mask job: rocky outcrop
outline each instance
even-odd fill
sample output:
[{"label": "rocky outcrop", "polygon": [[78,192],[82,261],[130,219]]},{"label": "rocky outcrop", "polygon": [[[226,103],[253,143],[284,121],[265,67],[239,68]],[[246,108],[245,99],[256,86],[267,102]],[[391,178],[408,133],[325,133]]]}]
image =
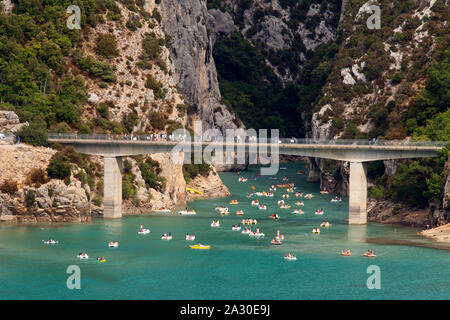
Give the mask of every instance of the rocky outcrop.
[{"label": "rocky outcrop", "polygon": [[12,111],[8,111],[0,110],[0,132],[16,132],[18,131],[28,124],[27,122],[23,123],[20,123],[20,120],[16,113]]},{"label": "rocky outcrop", "polygon": [[381,201],[369,200],[368,205],[368,221],[385,224],[395,224],[416,227],[424,227],[432,224],[429,213],[431,211],[427,208],[422,209],[394,203],[390,201]]},{"label": "rocky outcrop", "polygon": [[[112,21],[106,17],[87,33],[83,33],[80,43],[83,55],[100,58],[95,51],[97,37],[101,34],[113,34],[118,44],[118,57],[107,60],[114,68],[114,74],[117,80],[107,84],[94,77],[84,76],[87,93],[87,103],[84,108],[82,116],[84,121],[95,121],[97,114],[96,109],[98,105],[106,103],[109,107],[108,112],[108,120],[123,123],[126,116],[135,113],[139,119],[132,128],[132,132],[165,131],[151,126],[151,120],[152,112],[162,113],[169,120],[174,121],[184,126],[186,122],[185,112],[179,111],[177,107],[185,103],[177,87],[177,81],[173,75],[174,71],[174,65],[171,59],[165,32],[160,23],[155,17],[149,18],[137,13],[130,7],[116,0],[121,16],[120,21]],[[148,34],[158,40],[158,64],[153,60],[150,67],[141,68],[143,49],[143,44]],[[164,94],[157,94],[145,84],[150,75],[161,86],[160,90]],[[151,15],[156,6],[154,0],[148,0],[145,7],[147,15]],[[132,31],[126,26],[131,19],[139,23],[139,27]],[[74,65],[73,72],[79,72]]]},{"label": "rocky outcrop", "polygon": [[8,179],[12,179],[18,183],[19,187],[23,185],[28,174],[34,168],[39,168],[44,169],[47,167],[52,155],[56,153],[56,150],[42,147],[34,147],[24,144],[20,144],[18,145],[0,145],[0,184]]},{"label": "rocky outcrop", "polygon": [[[0,222],[15,223],[60,223],[67,222],[74,223],[89,222],[91,219],[90,203],[85,191],[81,186],[80,182],[67,186],[61,180],[53,180],[37,188],[28,187],[20,190],[15,195],[0,194]],[[33,203],[27,203],[26,197],[28,193],[33,193],[35,198]]]},{"label": "rocky outcrop", "polygon": [[320,181],[320,189],[329,191],[332,194],[337,194],[343,196],[348,196],[349,186],[349,167],[348,162],[344,162],[343,164],[338,166],[337,170],[339,170],[338,174],[331,173],[323,170],[321,170]]},{"label": "rocky outcrop", "polygon": [[235,30],[235,26],[232,18],[229,13],[225,12],[216,9],[212,9],[208,11],[207,24],[207,31],[208,29],[213,45],[218,37],[227,35],[231,33]]},{"label": "rocky outcrop", "polygon": [[215,169],[214,169],[209,172],[208,176],[199,175],[190,181],[187,185],[187,187],[200,191],[203,194],[199,194],[192,192],[188,192],[186,195],[186,201],[192,201],[200,199],[213,198],[225,197],[231,195],[227,187],[223,183],[220,178]]},{"label": "rocky outcrop", "polygon": [[14,3],[10,0],[2,0],[4,1],[0,2],[0,7],[2,7],[4,12],[7,13],[11,13],[14,7]]},{"label": "rocky outcrop", "polygon": [[219,23],[213,22],[214,15],[209,15],[206,6],[206,1],[198,0],[189,0],[183,1],[167,0],[162,2],[158,5],[162,18],[162,24],[165,30],[171,37],[171,57],[175,66],[175,76],[178,87],[186,99],[191,127],[196,119],[202,121],[204,130],[215,128],[219,129],[223,132],[227,129],[242,127],[241,122],[222,104],[217,77],[216,69],[212,54],[213,48],[213,38],[208,35],[207,24],[219,27]]},{"label": "rocky outcrop", "polygon": [[[254,44],[262,46],[262,53],[267,58],[267,62],[282,79],[286,81],[294,80],[303,63],[308,60],[309,51],[313,51],[319,45],[336,38],[337,30],[341,8],[341,4],[314,0],[303,3],[299,1],[286,1],[274,0],[270,1],[260,0],[249,1],[244,3],[238,0],[226,0],[221,2],[221,8],[231,13],[242,34]],[[288,60],[295,61],[289,66]],[[293,64],[297,64],[296,69],[292,68]]]},{"label": "rocky outcrop", "polygon": [[440,242],[450,243],[450,223],[445,225],[437,227],[432,229],[424,230],[418,233],[420,235],[434,240]]}]

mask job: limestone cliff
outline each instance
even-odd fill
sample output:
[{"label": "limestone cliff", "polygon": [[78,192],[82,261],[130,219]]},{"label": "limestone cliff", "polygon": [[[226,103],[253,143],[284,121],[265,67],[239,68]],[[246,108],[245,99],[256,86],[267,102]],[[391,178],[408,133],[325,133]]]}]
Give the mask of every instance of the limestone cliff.
[{"label": "limestone cliff", "polygon": [[213,168],[208,174],[207,176],[199,175],[192,180],[187,183],[187,187],[200,191],[203,194],[198,194],[194,192],[188,192],[186,195],[186,201],[192,201],[200,199],[215,198],[230,196],[231,195],[227,187],[223,183],[220,178],[215,169]]},{"label": "limestone cliff", "polygon": [[0,145],[0,185],[9,180],[15,181],[18,187],[17,191],[10,194],[0,192],[0,221],[10,223],[41,223],[64,222],[85,222],[90,221],[91,217],[90,204],[86,190],[82,187],[80,182],[76,181],[68,186],[62,180],[53,180],[41,185],[30,185],[27,178],[31,170],[36,169],[46,169],[52,155],[56,153],[56,150],[40,147],[33,147],[23,144],[18,145]]},{"label": "limestone cliff", "polygon": [[[418,122],[404,120],[413,113],[413,101],[424,89],[428,70],[444,38],[446,23],[440,18],[449,13],[445,1],[432,0],[422,1],[414,1],[407,5],[400,1],[362,0],[344,3],[340,21],[340,31],[342,35],[342,42],[335,58],[334,68],[322,90],[322,98],[316,106],[311,121],[311,129],[309,136],[315,139],[331,139],[335,138],[360,139],[379,137],[386,139],[409,139]],[[321,186],[331,186],[330,191],[346,194],[347,176],[345,170],[346,164],[340,164],[341,175],[328,171],[322,159],[311,159],[309,179],[313,181],[321,181]],[[374,5],[381,7],[381,30],[369,29],[366,22],[373,13],[368,7]],[[399,162],[385,160],[386,174],[390,177],[394,174]],[[345,183],[340,183],[331,176],[335,176]]]},{"label": "limestone cliff", "polygon": [[202,120],[204,130],[214,128],[220,129],[223,133],[227,129],[242,127],[241,123],[222,103],[217,78],[217,73],[212,55],[213,39],[208,33],[207,26],[214,18],[208,14],[205,0],[188,0],[184,1],[168,0],[159,4],[162,17],[162,25],[171,38],[171,54],[175,67],[175,76],[178,86],[185,97],[188,105],[188,114],[191,127],[194,120]]}]

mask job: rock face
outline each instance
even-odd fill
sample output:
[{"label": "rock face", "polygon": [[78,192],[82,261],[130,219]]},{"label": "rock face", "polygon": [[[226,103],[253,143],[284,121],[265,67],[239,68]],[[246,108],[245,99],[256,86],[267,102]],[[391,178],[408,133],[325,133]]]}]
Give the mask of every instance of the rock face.
[{"label": "rock face", "polygon": [[[162,18],[162,24],[165,30],[171,37],[171,54],[175,67],[175,76],[178,86],[185,97],[188,105],[188,114],[191,125],[196,120],[202,120],[203,129],[217,128],[223,132],[227,129],[242,127],[241,123],[224,105],[220,103],[221,99],[217,77],[216,69],[212,54],[213,46],[213,37],[208,36],[207,23],[221,33],[232,29],[228,18],[215,19],[215,17],[226,17],[215,13],[209,15],[206,6],[206,1],[198,0],[188,0],[184,1],[166,0],[159,3],[159,8]],[[222,25],[225,20],[226,26]]]},{"label": "rock face", "polygon": [[28,125],[28,123],[20,123],[20,120],[16,113],[12,111],[6,111],[0,110],[0,132],[4,131],[8,131],[15,132],[19,131],[23,126]]},{"label": "rock face", "polygon": [[[243,35],[254,44],[262,45],[262,54],[266,56],[269,64],[282,79],[287,81],[295,79],[300,67],[308,58],[308,52],[313,50],[319,45],[336,38],[338,24],[341,11],[341,5],[340,1],[329,2],[312,0],[307,2],[274,0],[270,1],[260,0],[247,1],[233,0],[224,0],[220,5],[222,9],[232,13],[235,23]],[[298,68],[292,70],[292,64],[288,66],[288,60],[294,61]],[[283,60],[280,65],[278,60]]]},{"label": "rock face", "polygon": [[328,172],[322,170],[320,178],[320,190],[327,190],[333,194],[337,194],[343,196],[348,196],[349,184],[349,166],[347,161],[342,165],[338,166],[339,174],[339,179],[336,178],[335,175]]},{"label": "rock face", "polygon": [[52,149],[41,147],[34,147],[24,144],[17,145],[0,145],[0,184],[8,179],[12,179],[18,183],[19,187],[22,186],[29,172],[34,168],[40,168],[44,169],[47,167],[51,157],[56,151]]},{"label": "rock face", "polygon": [[207,29],[210,33],[212,39],[213,45],[218,36],[227,35],[231,33],[235,30],[235,26],[232,18],[229,13],[225,12],[216,9],[212,9],[208,11],[207,24]]},{"label": "rock face", "polygon": [[[172,206],[183,204],[185,203],[186,183],[184,179],[183,173],[182,164],[177,164],[170,158],[170,154],[152,154],[151,157],[154,160],[158,161],[160,165],[161,171],[160,175],[166,179],[166,188],[163,194],[166,198],[169,198]],[[159,206],[155,204],[155,208]],[[160,205],[160,207],[165,205]]]},{"label": "rock face", "polygon": [[225,197],[231,195],[227,187],[223,183],[220,178],[215,169],[211,170],[208,176],[199,175],[192,180],[187,184],[187,187],[200,191],[204,194],[200,194],[189,192],[187,193],[186,198],[187,201],[192,201],[200,199],[212,198]]},{"label": "rock face", "polygon": [[[23,189],[11,196],[4,194],[0,194],[0,221],[12,223],[40,223],[87,222],[91,220],[91,216],[90,203],[84,190],[79,182],[67,187],[61,180],[52,180],[38,188],[29,188]],[[35,200],[33,204],[26,206],[25,195],[29,192],[34,192],[35,196]]]},{"label": "rock face", "polygon": [[368,203],[368,221],[386,224],[396,224],[414,227],[423,227],[427,225],[432,225],[429,213],[430,213],[428,208],[422,209],[415,208],[397,204],[390,201],[380,201],[370,200]]}]

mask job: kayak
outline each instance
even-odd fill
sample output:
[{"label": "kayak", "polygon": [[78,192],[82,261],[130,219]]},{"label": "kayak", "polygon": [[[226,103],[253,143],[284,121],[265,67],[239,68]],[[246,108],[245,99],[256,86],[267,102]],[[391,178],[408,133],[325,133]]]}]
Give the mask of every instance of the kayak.
[{"label": "kayak", "polygon": [[195,244],[197,245],[191,245],[188,247],[192,249],[203,250],[208,250],[212,247],[209,245]]}]

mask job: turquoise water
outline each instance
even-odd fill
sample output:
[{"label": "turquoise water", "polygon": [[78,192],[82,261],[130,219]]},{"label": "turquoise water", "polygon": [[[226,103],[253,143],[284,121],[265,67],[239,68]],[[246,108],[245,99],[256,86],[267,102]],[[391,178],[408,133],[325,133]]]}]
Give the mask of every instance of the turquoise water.
[{"label": "turquoise water", "polygon": [[[330,203],[331,195],[319,195],[319,184],[306,183],[304,175],[295,175],[303,164],[289,164],[287,170],[280,170],[276,181],[263,176],[256,181],[252,180],[255,168],[241,174],[249,178],[248,183],[238,183],[236,173],[220,174],[233,196],[228,198],[199,201],[189,204],[197,212],[197,216],[181,216],[177,214],[132,216],[116,221],[97,219],[89,224],[78,225],[24,226],[0,226],[0,299],[312,299],[450,299],[450,251],[416,246],[434,246],[434,242],[415,236],[416,229],[370,224],[366,226],[347,226],[348,198],[340,203]],[[303,199],[305,215],[292,215],[296,199],[293,195],[286,202],[291,204],[291,209],[280,210],[276,203],[284,191],[277,189],[274,198],[257,197],[261,203],[267,205],[268,211],[258,210],[245,195],[252,184],[259,191],[267,190],[269,185],[280,183],[284,175],[291,177],[300,192],[315,194],[315,199]],[[245,216],[259,219],[258,227],[266,234],[265,238],[255,239],[231,230],[231,225],[239,223],[242,217],[233,215],[237,209],[244,209]],[[368,265],[379,265],[381,272],[381,290],[369,290],[366,285]],[[81,290],[69,290],[66,286],[68,265],[78,265],[81,270]],[[187,233],[194,233],[198,241],[212,246],[211,250],[201,251],[188,249],[189,242],[184,240]],[[282,246],[273,246],[269,243],[279,228],[286,238]],[[218,205],[227,205],[232,215],[220,217],[213,209]],[[324,220],[333,224],[329,229],[321,228],[321,235],[312,235],[312,228],[318,226]],[[378,256],[374,259],[363,258],[361,253],[371,247]],[[149,235],[137,235],[140,223],[152,230]],[[297,261],[287,261],[282,258],[286,252],[296,252]],[[41,240],[51,238],[58,240],[60,244],[52,246],[43,245]],[[351,248],[353,257],[342,257],[339,253],[342,248]],[[173,241],[159,240],[163,232],[172,232]],[[89,253],[90,260],[80,260],[75,256],[81,251]],[[210,228],[211,219],[220,219],[221,228]],[[282,218],[278,221],[272,221],[267,217],[276,211]],[[114,249],[107,248],[108,241],[119,241],[119,247]],[[101,255],[106,257],[107,263],[97,263],[94,258]],[[324,208],[324,216],[313,215],[316,208]],[[231,198],[239,200],[239,205],[233,206],[228,204]]]}]

